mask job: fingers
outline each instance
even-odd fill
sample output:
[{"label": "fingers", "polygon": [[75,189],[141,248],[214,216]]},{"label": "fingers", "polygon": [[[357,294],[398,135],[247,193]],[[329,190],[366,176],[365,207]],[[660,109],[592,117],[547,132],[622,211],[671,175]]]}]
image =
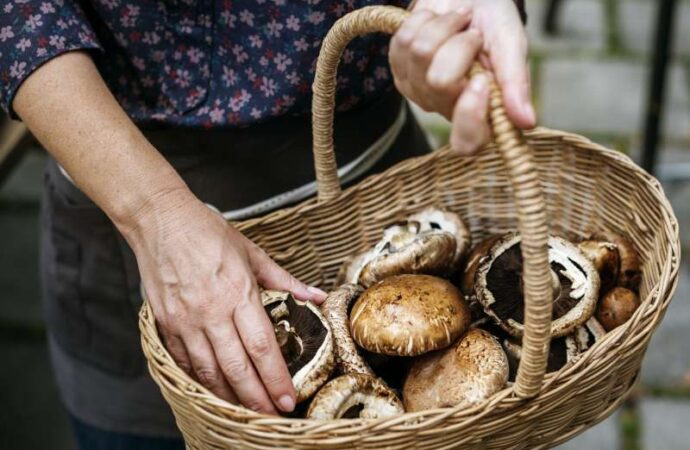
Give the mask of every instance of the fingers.
[{"label": "fingers", "polygon": [[[490,43],[489,55],[497,81],[502,90],[505,105],[509,118],[520,128],[533,128],[536,123],[536,116],[530,98],[529,68],[526,62],[527,54],[527,42],[523,33],[509,33],[510,27],[506,27],[495,33]],[[523,27],[518,18],[515,26]]]},{"label": "fingers", "polygon": [[463,154],[472,154],[488,142],[490,135],[490,131],[488,127],[487,116],[489,104],[489,80],[487,74],[476,74],[470,81],[457,102],[453,114],[450,144],[453,149]]},{"label": "fingers", "polygon": [[255,284],[242,293],[242,299],[237,305],[233,313],[233,318],[239,337],[267,392],[274,404],[279,406],[282,410],[288,412],[294,409],[296,397],[291,377],[276,340],[274,330],[260,301],[258,290]]},{"label": "fingers", "polygon": [[238,403],[238,399],[226,381],[221,371],[216,362],[215,355],[211,346],[204,334],[197,332],[184,337],[184,339],[190,359],[194,374],[201,384],[219,397],[233,403]]},{"label": "fingers", "polygon": [[391,63],[398,89],[425,110],[438,112],[451,119],[453,106],[462,89],[462,80],[470,64],[474,60],[482,45],[480,33],[474,30],[462,32],[469,24],[472,16],[469,8],[462,7],[439,15],[425,9],[415,12],[403,25],[393,38],[390,55]]},{"label": "fingers", "polygon": [[418,72],[425,73],[428,66],[439,47],[450,38],[468,25],[471,17],[468,9],[461,12],[453,12],[433,17],[419,26],[413,40],[407,45],[411,52],[411,57],[409,63],[411,68]]},{"label": "fingers", "polygon": [[426,79],[427,83],[435,89],[449,93],[460,92],[464,79],[482,46],[482,41],[481,34],[476,29],[471,29],[466,32],[455,35],[446,41],[438,50],[434,56],[429,68]]},{"label": "fingers", "polygon": [[258,247],[254,247],[249,250],[250,261],[258,284],[267,289],[281,290],[291,292],[297,299],[311,301],[317,304],[321,304],[325,300],[327,293],[316,287],[306,285],[297,279],[277,264],[262,250]]},{"label": "fingers", "polygon": [[408,51],[418,31],[424,24],[435,16],[431,11],[425,10],[421,10],[410,15],[408,19],[402,24],[391,40],[390,47],[390,60],[391,66],[396,76],[396,81],[403,81],[408,79],[407,69]]},{"label": "fingers", "polygon": [[175,362],[177,363],[178,367],[188,374],[193,376],[193,369],[190,358],[188,354],[185,346],[181,339],[178,337],[169,333],[162,331],[163,342],[165,346]]},{"label": "fingers", "polygon": [[[269,414],[275,414],[276,410],[250,360],[234,327],[220,325],[207,329],[206,334],[214,350],[221,372],[242,404],[252,410]],[[293,409],[283,409],[287,412]]]}]

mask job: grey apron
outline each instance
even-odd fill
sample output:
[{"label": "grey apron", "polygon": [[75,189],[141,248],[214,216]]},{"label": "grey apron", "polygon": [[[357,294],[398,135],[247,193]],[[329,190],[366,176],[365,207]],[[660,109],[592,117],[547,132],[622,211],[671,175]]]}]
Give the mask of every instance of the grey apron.
[{"label": "grey apron", "polygon": [[[83,422],[111,431],[152,436],[179,437],[171,412],[147,371],[139,340],[137,313],[140,306],[139,275],[134,255],[106,215],[63,175],[55,162],[51,160],[46,171],[41,214],[41,270],[44,303],[53,365],[57,382],[68,410]],[[251,211],[251,206],[314,181],[309,117],[289,117],[244,129],[222,130],[144,130],[147,137],[169,161],[199,198],[223,211]],[[355,160],[385,133],[405,106],[398,95],[390,93],[364,107],[337,116],[335,137],[338,161],[341,167]],[[425,136],[410,113],[406,118],[390,149],[376,159],[360,177],[378,172],[406,158],[427,153],[429,149]]]}]

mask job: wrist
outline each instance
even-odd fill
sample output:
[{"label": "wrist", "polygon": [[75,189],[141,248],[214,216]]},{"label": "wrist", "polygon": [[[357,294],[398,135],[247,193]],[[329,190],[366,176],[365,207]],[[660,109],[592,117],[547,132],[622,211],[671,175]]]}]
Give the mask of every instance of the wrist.
[{"label": "wrist", "polygon": [[179,184],[173,184],[162,187],[157,187],[154,191],[131,202],[124,202],[108,213],[116,227],[130,244],[139,237],[146,236],[151,228],[160,228],[171,221],[174,217],[178,217],[189,205],[199,201],[191,192],[184,183],[180,182]]}]

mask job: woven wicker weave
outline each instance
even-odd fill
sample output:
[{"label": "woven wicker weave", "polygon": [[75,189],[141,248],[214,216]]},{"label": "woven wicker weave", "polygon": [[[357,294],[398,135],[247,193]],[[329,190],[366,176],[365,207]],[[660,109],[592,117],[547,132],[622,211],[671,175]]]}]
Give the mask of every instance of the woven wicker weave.
[{"label": "woven wicker weave", "polygon": [[[619,405],[635,382],[646,347],[675,290],[680,254],[677,222],[658,181],[636,166],[628,157],[595,144],[580,136],[540,128],[523,135],[507,120],[498,89],[493,85],[490,116],[495,142],[474,157],[461,157],[446,149],[405,161],[342,192],[338,183],[332,136],[335,78],[339,57],[350,39],[372,31],[394,32],[407,15],[404,11],[390,7],[366,7],[339,20],[324,41],[317,67],[313,103],[314,150],[319,188],[319,198],[235,225],[247,236],[271,254],[275,261],[305,282],[328,287],[345,257],[372,246],[384,227],[425,206],[436,205],[456,212],[470,224],[473,239],[518,228],[522,234],[526,315],[523,355],[516,383],[476,406],[423,411],[383,420],[341,420],[322,422],[260,415],[222,401],[179,369],[160,341],[149,305],[144,304],[140,316],[142,342],[152,375],[172,408],[189,449],[430,449],[494,449],[547,448],[565,441],[606,417]],[[629,322],[607,334],[573,365],[544,376],[551,311],[546,240],[548,233],[584,238],[595,230],[610,230],[630,237],[643,258],[642,304]]]}]

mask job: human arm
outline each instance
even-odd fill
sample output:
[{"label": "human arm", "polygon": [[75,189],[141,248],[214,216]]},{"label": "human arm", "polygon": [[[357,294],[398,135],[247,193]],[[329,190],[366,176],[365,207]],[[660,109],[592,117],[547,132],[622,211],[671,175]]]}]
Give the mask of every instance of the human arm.
[{"label": "human arm", "polygon": [[278,266],[260,249],[241,235],[195,197],[175,171],[148,141],[120,107],[101,78],[90,57],[84,52],[63,53],[44,63],[23,81],[14,98],[13,109],[39,140],[66,170],[74,181],[111,219],[135,253],[145,288],[166,346],[180,366],[221,397],[267,413],[292,409],[294,393],[290,377],[275,340],[272,327],[259,300],[257,282],[267,288],[290,290],[299,298],[317,301],[324,295],[299,282]]}]

